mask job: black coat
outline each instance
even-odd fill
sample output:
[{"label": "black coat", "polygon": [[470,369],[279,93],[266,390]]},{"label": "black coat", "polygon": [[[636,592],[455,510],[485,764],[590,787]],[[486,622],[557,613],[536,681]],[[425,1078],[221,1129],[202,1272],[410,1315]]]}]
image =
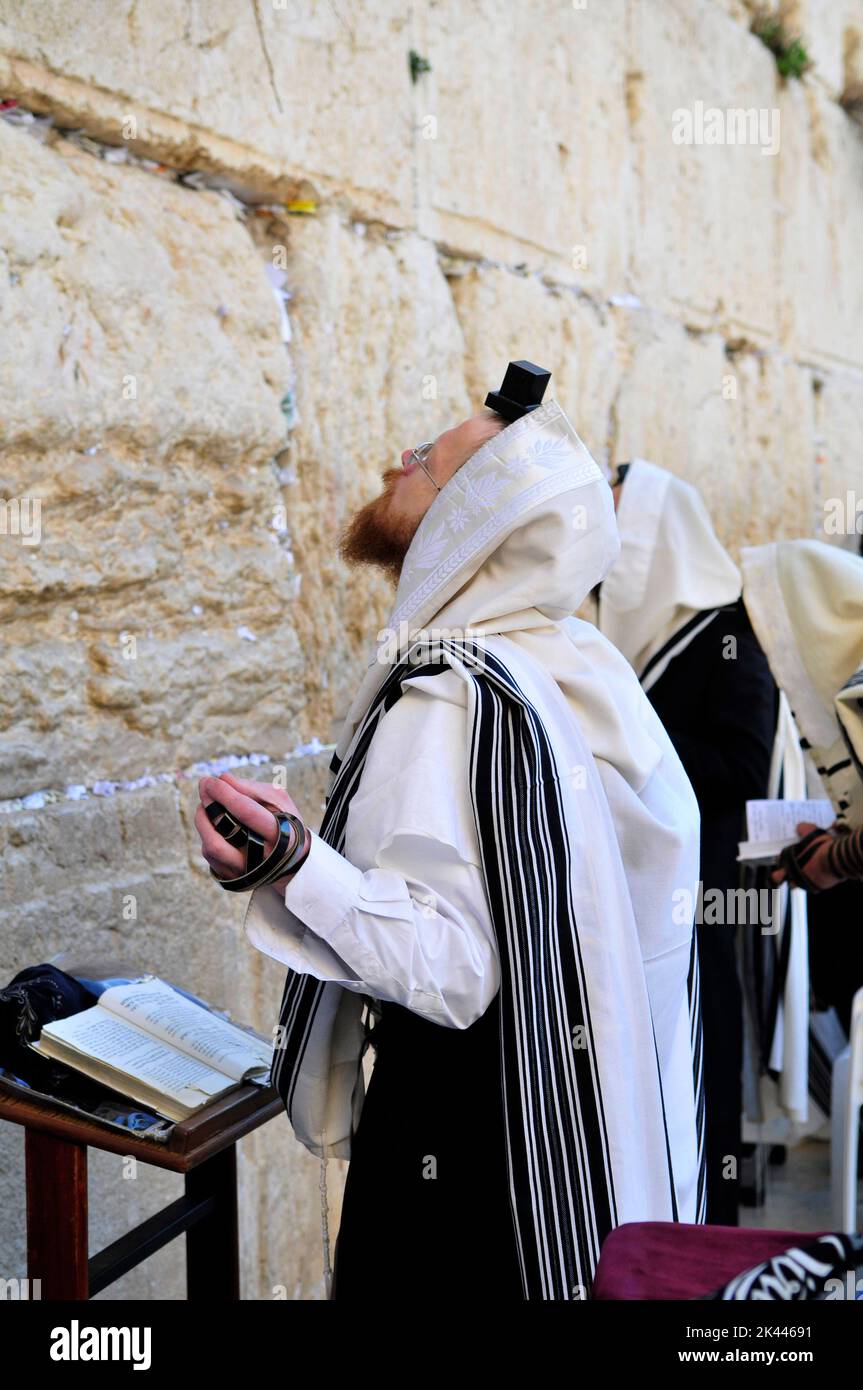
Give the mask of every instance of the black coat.
[{"label": "black coat", "polygon": [[778,691],[741,599],[726,608],[675,658],[647,694],[666,728],[693,785],[701,813],[702,880],[705,888],[735,888],[738,880],[737,845],[745,836],[745,802],[765,797],[778,711]]},{"label": "black coat", "polygon": [[[738,887],[737,845],[745,836],[745,802],[766,796],[778,708],[778,691],[741,599],[721,611],[672,662],[647,693],[668,732],[694,788],[701,814],[701,878],[705,895],[712,889],[728,890]],[[707,1178],[707,1220],[712,1224],[736,1225],[739,1182],[743,1028],[742,997],[737,965],[735,923],[717,924],[708,920],[697,926],[704,1046]]]}]

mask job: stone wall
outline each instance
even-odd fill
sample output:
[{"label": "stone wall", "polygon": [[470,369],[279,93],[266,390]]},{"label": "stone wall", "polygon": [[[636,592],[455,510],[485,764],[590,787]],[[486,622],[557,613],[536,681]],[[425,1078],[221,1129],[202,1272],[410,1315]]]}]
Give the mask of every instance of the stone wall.
[{"label": "stone wall", "polygon": [[[782,10],[815,62],[804,78],[783,83],[743,0],[557,0],[321,6],[310,0],[166,0],[147,8],[128,0],[5,0],[0,9],[0,98],[19,105],[0,125],[0,496],[40,500],[40,535],[1,535],[0,832],[4,854],[0,977],[62,951],[126,959],[185,985],[268,1032],[283,973],[243,941],[238,906],[226,901],[198,859],[192,821],[198,768],[234,762],[265,778],[281,765],[301,810],[319,817],[333,735],[391,597],[384,580],[347,574],[334,554],[338,530],[401,450],[479,407],[510,357],[525,356],[554,369],[554,392],[600,461],[646,455],[700,485],[728,545],[821,532],[825,499],[863,491],[863,131],[853,112],[863,76],[862,0],[798,0]],[[320,1292],[318,1167],[279,1119],[241,1145],[243,1297],[316,1297]],[[93,1250],[180,1193],[180,1180],[146,1168],[130,1183],[119,1161],[102,1154],[91,1163]],[[779,113],[779,147],[673,142],[675,113],[697,106]],[[3,1131],[1,1274],[24,1274],[21,1133]],[[183,1297],[183,1249],[171,1246],[107,1292],[113,1297]],[[335,1227],[342,1164],[330,1169]],[[411,49],[431,65],[411,81]]]}]

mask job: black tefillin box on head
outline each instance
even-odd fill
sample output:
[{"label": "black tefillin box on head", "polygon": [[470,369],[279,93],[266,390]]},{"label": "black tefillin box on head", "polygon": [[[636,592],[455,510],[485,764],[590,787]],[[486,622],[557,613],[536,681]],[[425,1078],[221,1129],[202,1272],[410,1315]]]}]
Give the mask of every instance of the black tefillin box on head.
[{"label": "black tefillin box on head", "polygon": [[511,423],[538,408],[541,404],[552,373],[526,360],[509,362],[500,391],[488,393],[484,404]]}]

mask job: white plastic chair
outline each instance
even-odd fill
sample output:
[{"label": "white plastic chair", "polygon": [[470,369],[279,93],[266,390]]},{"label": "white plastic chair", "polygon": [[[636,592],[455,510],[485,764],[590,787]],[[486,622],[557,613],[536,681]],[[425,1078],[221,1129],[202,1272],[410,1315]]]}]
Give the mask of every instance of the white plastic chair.
[{"label": "white plastic chair", "polygon": [[831,1182],[834,1229],[849,1233],[857,1232],[857,1181],[858,1149],[861,1109],[863,1105],[863,987],[856,992],[852,1005],[850,1043],[836,1059],[833,1066],[831,1092],[832,1131],[831,1140]]}]

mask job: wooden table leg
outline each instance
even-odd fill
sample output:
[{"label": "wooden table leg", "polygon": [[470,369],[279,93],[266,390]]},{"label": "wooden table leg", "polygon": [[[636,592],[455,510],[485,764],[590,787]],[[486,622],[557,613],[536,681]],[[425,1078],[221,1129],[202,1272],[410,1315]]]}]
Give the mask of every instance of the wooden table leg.
[{"label": "wooden table leg", "polygon": [[28,1269],[32,1297],[36,1297],[33,1281],[40,1280],[39,1295],[43,1300],[87,1300],[89,1296],[87,1147],[36,1130],[27,1126],[25,1145]]},{"label": "wooden table leg", "polygon": [[185,1179],[185,1193],[196,1202],[211,1197],[214,1201],[214,1211],[186,1231],[187,1270],[187,1296],[189,1300],[237,1301],[240,1297],[237,1184],[236,1171],[236,1145],[232,1145],[187,1172]]}]

